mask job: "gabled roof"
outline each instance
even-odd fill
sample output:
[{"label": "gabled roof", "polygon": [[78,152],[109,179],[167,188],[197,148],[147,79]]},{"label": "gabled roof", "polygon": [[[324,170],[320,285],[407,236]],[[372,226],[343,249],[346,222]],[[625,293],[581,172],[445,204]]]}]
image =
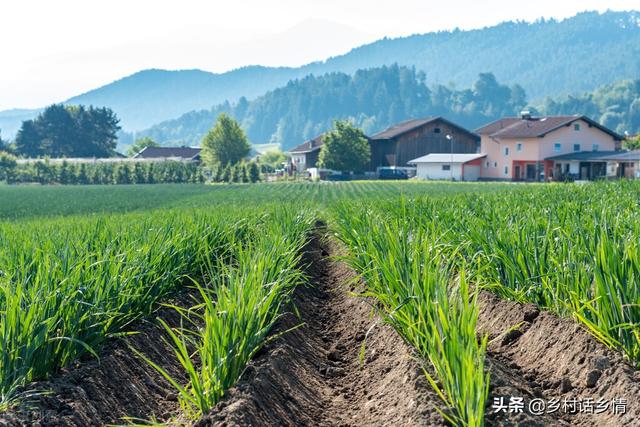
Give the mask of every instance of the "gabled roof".
[{"label": "gabled roof", "polygon": [[324,143],[322,139],[325,134],[322,134],[297,146],[290,151],[290,153],[295,154],[302,154],[312,152],[320,149]]},{"label": "gabled roof", "polygon": [[611,136],[617,140],[623,140],[622,136],[587,117],[583,115],[566,115],[562,116],[553,116],[533,117],[529,119],[525,119],[517,117],[511,117],[500,119],[475,130],[476,134],[487,135],[494,138],[526,138],[543,137],[547,134],[564,126],[570,125],[574,122],[580,120],[587,122],[589,125],[595,127]]},{"label": "gabled roof", "polygon": [[481,158],[486,157],[486,154],[479,153],[469,154],[462,154],[456,153],[452,154],[448,153],[432,153],[409,161],[408,164],[431,163],[466,163]]},{"label": "gabled roof", "polygon": [[200,154],[201,148],[197,147],[145,147],[144,149],[134,156],[134,158],[173,158],[194,159]]},{"label": "gabled roof", "polygon": [[459,130],[470,135],[475,139],[479,140],[478,135],[454,123],[439,116],[434,117],[430,117],[419,119],[413,119],[396,124],[383,131],[376,134],[369,138],[372,140],[387,140],[395,138],[432,122],[440,121],[458,129]]}]

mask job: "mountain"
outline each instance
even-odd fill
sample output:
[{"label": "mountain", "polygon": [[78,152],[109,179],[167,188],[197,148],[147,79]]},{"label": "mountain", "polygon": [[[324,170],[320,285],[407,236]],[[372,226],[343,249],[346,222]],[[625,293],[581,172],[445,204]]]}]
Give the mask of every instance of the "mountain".
[{"label": "mountain", "polygon": [[498,83],[493,75],[488,73],[481,74],[470,89],[456,90],[440,85],[426,86],[424,73],[411,68],[394,65],[358,71],[354,74],[332,73],[317,77],[312,75],[289,83],[252,101],[241,98],[237,104],[226,102],[211,109],[188,113],[177,119],[163,122],[137,134],[137,137],[148,136],[161,143],[168,145],[184,144],[198,145],[219,114],[226,113],[237,119],[245,130],[251,142],[255,144],[278,144],[286,150],[329,129],[335,119],[349,119],[370,134],[383,129],[394,123],[411,118],[433,115],[443,115],[468,127],[473,128],[502,116],[517,113],[526,105],[524,89],[516,85],[511,87]]},{"label": "mountain", "polygon": [[[111,107],[118,115],[125,130],[139,130],[189,111],[209,108],[226,100],[235,101],[244,96],[250,99],[309,74],[322,75],[329,72],[353,73],[359,69],[395,64],[413,66],[425,72],[429,84],[441,83],[457,87],[468,87],[480,72],[492,72],[502,83],[520,83],[533,99],[591,90],[600,85],[640,76],[640,12],[603,12],[585,12],[564,20],[539,20],[533,23],[507,22],[491,27],[468,31],[454,30],[390,39],[386,38],[354,49],[343,55],[299,67],[280,68],[253,66],[218,74],[197,70],[168,71],[160,70],[145,70],[71,99],[66,103],[80,103]],[[6,121],[4,113],[0,113],[0,126],[7,135],[9,127],[15,128],[15,116]],[[328,35],[316,24],[319,40]]]},{"label": "mountain", "polygon": [[353,75],[342,73],[332,73],[317,77],[311,76],[291,82],[252,101],[243,98],[236,104],[226,102],[211,109],[188,113],[176,119],[163,122],[139,133],[137,137],[148,136],[161,143],[168,145],[198,145],[204,135],[211,127],[219,114],[226,113],[240,121],[251,142],[259,144],[267,143],[278,144],[286,150],[329,129],[334,119],[349,119],[367,133],[372,134],[400,121],[411,118],[442,115],[470,129],[476,128],[500,117],[516,115],[525,107],[536,113],[555,115],[585,114],[621,134],[640,132],[640,80],[626,80],[598,87],[595,91],[553,98],[549,97],[533,106],[527,106],[525,90],[520,86],[500,84],[491,73],[481,73],[469,89],[458,90],[442,85],[426,86],[424,74],[413,69],[394,65],[358,71]]}]

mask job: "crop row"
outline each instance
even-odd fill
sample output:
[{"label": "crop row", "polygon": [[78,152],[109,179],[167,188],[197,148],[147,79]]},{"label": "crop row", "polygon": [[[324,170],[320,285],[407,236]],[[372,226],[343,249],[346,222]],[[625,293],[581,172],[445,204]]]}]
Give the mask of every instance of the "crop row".
[{"label": "crop row", "polygon": [[[428,372],[436,373],[431,383],[445,401],[445,413],[455,425],[481,425],[488,377],[482,375],[485,338],[474,338],[477,315],[475,292],[483,287],[511,300],[533,303],[562,315],[573,317],[605,344],[621,351],[636,365],[640,363],[640,210],[640,185],[622,182],[587,186],[550,186],[527,192],[520,191],[453,195],[447,198],[425,197],[404,200],[348,203],[334,210],[338,235],[350,249],[350,261],[366,280],[367,288],[380,302],[385,316],[430,365]],[[475,291],[469,293],[469,283]]]},{"label": "crop row", "polygon": [[[296,213],[264,207],[260,209],[228,209],[218,212],[203,210],[179,210],[140,214],[133,214],[20,222],[0,224],[0,391],[4,405],[15,399],[20,387],[34,380],[41,379],[87,353],[96,354],[106,339],[128,331],[134,321],[153,312],[161,301],[194,278],[206,278],[216,281],[228,273],[230,266],[238,269],[249,260],[239,248],[252,247],[268,236],[292,235],[291,239],[299,246],[303,225],[311,222],[305,215],[300,220]],[[259,252],[267,247],[255,246],[254,259],[263,256]],[[256,344],[252,343],[241,351],[251,353]],[[264,310],[278,310],[277,304],[269,304]],[[295,246],[292,242],[282,250],[291,250]],[[207,286],[207,294],[212,301],[214,297]],[[276,231],[273,224],[281,226],[283,230]],[[221,284],[212,292],[223,291]],[[219,303],[226,299],[216,295]],[[278,298],[286,293],[277,291]],[[261,278],[246,279],[258,282]],[[226,344],[235,346],[235,340]]]}]

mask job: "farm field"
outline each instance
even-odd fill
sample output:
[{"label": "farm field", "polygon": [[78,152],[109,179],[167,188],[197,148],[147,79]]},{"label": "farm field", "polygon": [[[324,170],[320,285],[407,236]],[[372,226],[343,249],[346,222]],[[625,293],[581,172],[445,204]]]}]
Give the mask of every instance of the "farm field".
[{"label": "farm field", "polygon": [[0,424],[17,425],[195,424],[200,425],[535,425],[633,425],[640,416],[640,243],[640,184],[633,182],[533,185],[475,183],[341,182],[205,186],[192,185],[0,187]]}]

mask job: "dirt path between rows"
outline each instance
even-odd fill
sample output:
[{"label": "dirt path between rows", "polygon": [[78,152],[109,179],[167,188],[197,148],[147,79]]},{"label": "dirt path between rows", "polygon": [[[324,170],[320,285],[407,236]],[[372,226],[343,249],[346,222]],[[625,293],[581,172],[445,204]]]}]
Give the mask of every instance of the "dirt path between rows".
[{"label": "dirt path between rows", "polygon": [[[409,348],[392,328],[381,323],[373,314],[371,305],[363,298],[350,296],[348,286],[357,275],[344,264],[330,259],[339,252],[335,243],[315,237],[308,246],[304,260],[309,266],[310,286],[297,288],[294,299],[300,318],[290,314],[281,320],[280,330],[285,330],[304,322],[303,326],[280,337],[269,345],[254,359],[237,385],[229,391],[227,398],[218,405],[213,412],[199,421],[196,426],[391,426],[443,425],[443,420],[434,408],[441,403],[429,387],[419,365],[412,356]],[[358,356],[364,341],[365,345],[364,361]]]},{"label": "dirt path between rows", "polygon": [[[482,292],[479,299],[480,308],[479,329],[490,336],[487,358],[492,369],[492,395],[488,405],[487,425],[512,425],[525,419],[529,425],[616,426],[640,426],[640,373],[623,358],[622,354],[608,349],[585,330],[584,326],[571,319],[560,318],[552,313],[542,311],[530,304],[521,304],[504,300],[487,292]],[[496,413],[492,407],[494,397],[504,397],[506,404],[510,397],[523,397],[525,405],[524,412],[516,416],[502,412]],[[544,401],[546,416],[532,415],[527,406],[533,398]],[[548,404],[552,400],[557,402],[552,407]]]}]

